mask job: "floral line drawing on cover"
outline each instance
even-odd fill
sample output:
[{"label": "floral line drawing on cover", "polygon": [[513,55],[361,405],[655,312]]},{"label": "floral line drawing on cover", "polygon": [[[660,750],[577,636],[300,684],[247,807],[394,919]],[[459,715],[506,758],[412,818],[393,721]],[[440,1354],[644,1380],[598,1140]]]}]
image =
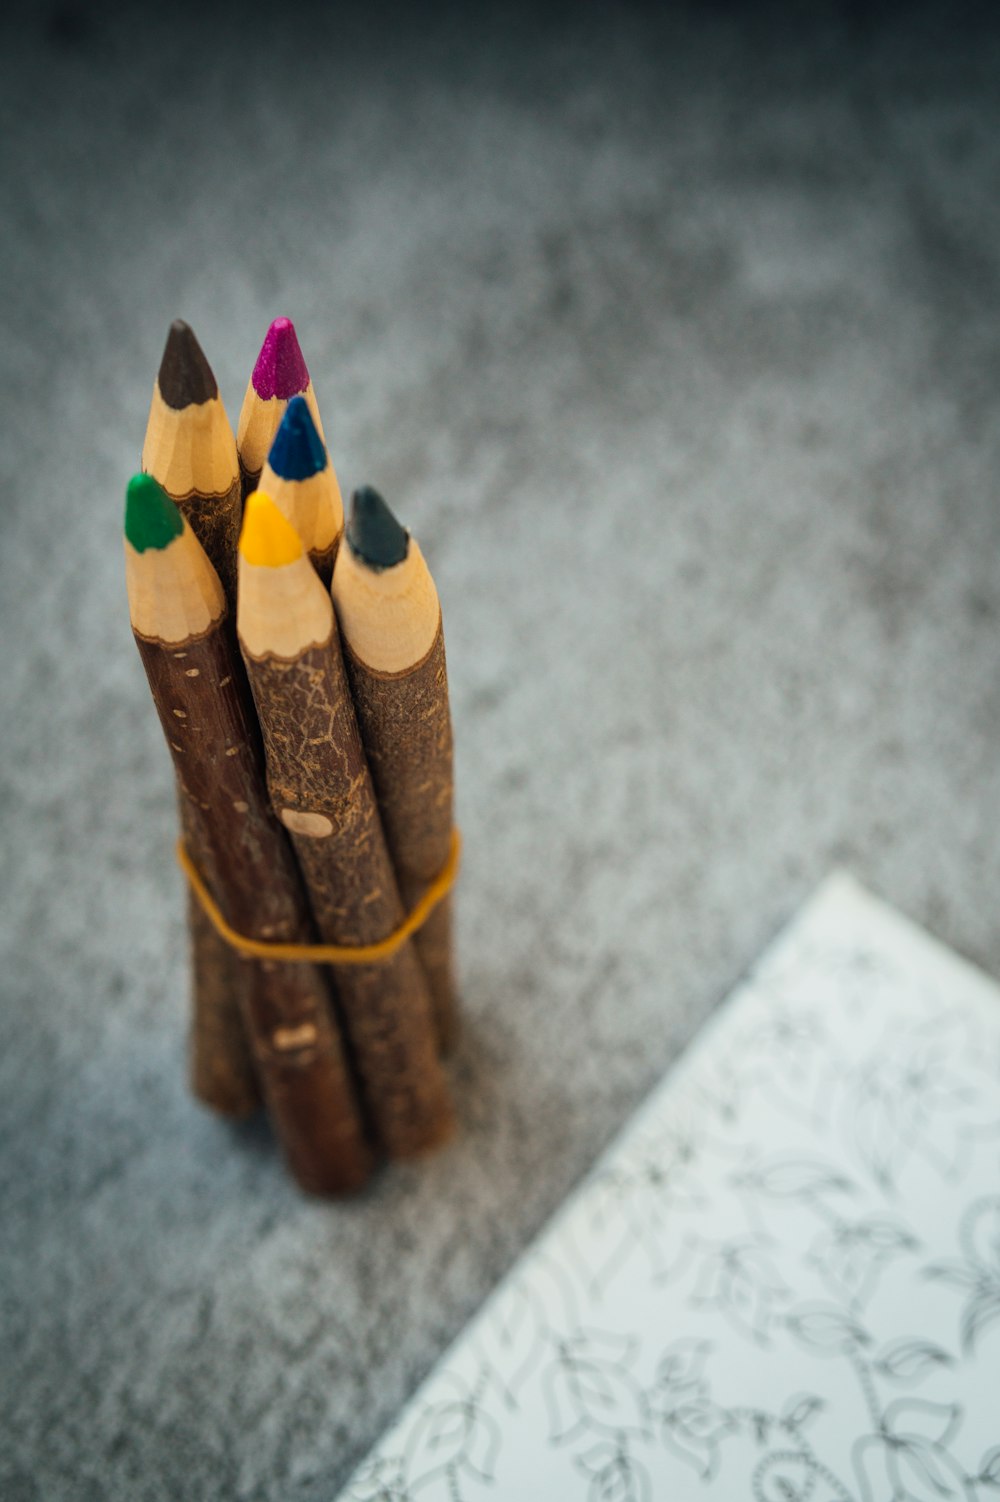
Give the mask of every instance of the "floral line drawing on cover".
[{"label": "floral line drawing on cover", "polygon": [[[358,1470],[346,1495],[355,1502],[465,1501],[516,1494],[519,1502],[555,1493],[497,1490],[515,1446],[538,1446],[539,1468],[562,1458],[558,1496],[596,1502],[697,1502],[698,1496],[752,1496],[756,1502],[983,1502],[1000,1495],[1000,1395],[995,1429],[984,1441],[964,1395],[991,1380],[1000,1394],[1000,1194],[975,1193],[977,1164],[991,1160],[995,1185],[1000,1127],[1000,1019],[949,1006],[950,996],[873,942],[841,945],[807,935],[755,971],[701,1059],[653,1102],[485,1309],[467,1338],[430,1380],[387,1443]],[[740,1350],[789,1373],[788,1386],[734,1395],[733,1360]],[[941,1197],[931,1222],[917,1224],[907,1195],[918,1178]],[[921,1323],[920,1288],[937,1300],[933,1332]],[[905,1286],[913,1316],[903,1324],[889,1294]],[[702,1333],[656,1341],[678,1319]],[[835,1024],[834,1004],[851,1020],[859,1039]]]}]

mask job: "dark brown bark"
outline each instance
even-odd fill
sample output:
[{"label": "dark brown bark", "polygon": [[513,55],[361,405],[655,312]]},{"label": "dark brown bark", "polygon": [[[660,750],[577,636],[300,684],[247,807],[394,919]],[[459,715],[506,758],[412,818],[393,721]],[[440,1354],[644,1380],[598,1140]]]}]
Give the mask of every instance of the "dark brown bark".
[{"label": "dark brown bark", "polygon": [[[204,879],[229,924],[251,938],[307,943],[314,938],[305,897],[289,845],[267,802],[258,732],[226,629],[216,627],[203,636],[175,646],[135,636],[176,769]],[[291,1170],[302,1187],[317,1193],[337,1193],[359,1188],[369,1173],[370,1155],[323,975],[311,964],[247,961],[244,1015],[264,1093]]]},{"label": "dark brown bark", "polygon": [[171,496],[180,508],[219,576],[230,610],[235,613],[237,580],[237,553],[242,514],[242,497],[240,480],[237,476],[227,492],[223,495],[205,496],[196,492],[186,497]]},{"label": "dark brown bark", "polygon": [[[428,655],[416,666],[396,674],[378,673],[359,660],[345,643],[344,656],[361,735],[377,796],[382,821],[404,903],[410,909],[443,867],[449,854],[453,825],[453,749],[443,634],[440,626]],[[458,1018],[454,976],[451,900],[446,897],[414,938],[430,989],[440,1045],[446,1053],[456,1042]]]},{"label": "dark brown bark", "polygon": [[[191,954],[191,1022],[189,1038],[189,1074],[192,1092],[203,1104],[221,1114],[239,1119],[253,1113],[261,1103],[260,1089],[242,1015],[241,997],[245,984],[245,970],[236,954],[217,933],[190,890],[187,903]],[[205,862],[204,853],[197,848],[197,831],[187,811],[189,803],[178,786],[178,800],[182,836],[199,868]]]},{"label": "dark brown bark", "polygon": [[[380,941],[399,925],[403,910],[358,732],[335,627],[332,642],[310,649],[294,661],[245,657],[264,737],[269,787],[273,805],[289,826],[320,935],[325,942],[356,945]],[[386,1151],[393,1157],[406,1157],[431,1148],[450,1136],[454,1124],[449,1092],[437,1052],[431,1005],[425,979],[411,942],[380,964],[336,968],[337,995],[372,1122]]]},{"label": "dark brown bark", "polygon": [[[192,1021],[189,1050],[189,1070],[192,1092],[207,1106],[229,1116],[247,1115],[259,1105],[260,1097],[242,1019],[241,991],[245,983],[245,969],[203,915],[193,895],[188,902],[192,998]],[[172,495],[219,575],[232,613],[236,610],[236,559],[241,516],[241,496],[238,476],[223,495]],[[179,803],[183,837],[190,846],[192,833],[184,828],[184,798]]]},{"label": "dark brown bark", "polygon": [[241,504],[246,501],[247,496],[258,488],[262,471],[262,467],[256,470],[248,470],[244,467],[241,455],[239,460],[241,491]]},{"label": "dark brown bark", "polygon": [[342,535],[338,534],[328,548],[321,550],[312,550],[309,554],[310,559],[326,589],[330,588],[336,556]]}]

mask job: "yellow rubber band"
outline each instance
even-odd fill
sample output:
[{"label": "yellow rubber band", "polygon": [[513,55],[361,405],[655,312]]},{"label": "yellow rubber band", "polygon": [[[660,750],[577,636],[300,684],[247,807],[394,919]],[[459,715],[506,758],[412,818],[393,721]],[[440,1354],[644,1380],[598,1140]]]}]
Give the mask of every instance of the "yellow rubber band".
[{"label": "yellow rubber band", "polygon": [[372,964],[389,958],[424,924],[431,913],[453,886],[459,868],[461,845],[459,833],[456,828],[452,833],[449,854],[444,866],[409,913],[392,933],[378,942],[362,945],[306,944],[256,940],[243,935],[229,925],[205,885],[182,840],[176,846],[177,861],[198,901],[217,932],[232,948],[249,957],[274,961],[347,965]]}]

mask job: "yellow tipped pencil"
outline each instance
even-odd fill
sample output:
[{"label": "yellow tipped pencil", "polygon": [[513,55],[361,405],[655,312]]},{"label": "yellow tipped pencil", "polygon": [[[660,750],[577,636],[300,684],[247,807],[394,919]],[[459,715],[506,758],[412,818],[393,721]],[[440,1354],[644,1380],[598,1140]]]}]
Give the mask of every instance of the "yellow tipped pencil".
[{"label": "yellow tipped pencil", "polygon": [[[258,491],[247,499],[240,545],[237,629],[264,739],[268,785],[273,806],[292,839],[322,942],[343,945],[371,944],[385,939],[400,925],[403,911],[346,680],[332,604],[294,529],[267,494]],[[406,1157],[440,1144],[454,1129],[451,1101],[437,1051],[432,1008],[424,974],[410,940],[379,963],[339,967],[336,973],[340,1010],[360,1077],[368,1113],[383,1146],[391,1156]]]}]

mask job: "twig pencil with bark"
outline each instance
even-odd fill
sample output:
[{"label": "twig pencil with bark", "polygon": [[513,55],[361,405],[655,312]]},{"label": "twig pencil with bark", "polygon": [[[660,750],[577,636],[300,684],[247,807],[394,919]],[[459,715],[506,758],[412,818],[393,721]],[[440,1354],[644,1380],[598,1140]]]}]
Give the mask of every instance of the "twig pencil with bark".
[{"label": "twig pencil with bark", "polygon": [[[269,497],[258,491],[247,500],[240,546],[238,633],[264,737],[268,783],[274,808],[292,837],[322,941],[354,946],[383,940],[400,924],[403,912],[347,685],[331,600],[305,554],[297,534]],[[440,1144],[453,1130],[452,1104],[438,1054],[427,982],[410,940],[382,962],[337,969],[337,993],[368,1109],[378,1137],[390,1157],[406,1157]]]},{"label": "twig pencil with bark", "polygon": [[[203,859],[202,876],[229,924],[251,938],[307,944],[314,936],[304,895],[288,842],[267,801],[257,728],[225,623],[227,608],[219,578],[181,514],[152,478],[141,474],[129,483],[125,523],[126,582],[133,630]],[[323,974],[314,965],[265,961],[249,963],[244,1016],[271,1116],[293,1174],[304,1188],[320,1194],[358,1189],[367,1176],[372,1162]]]}]

